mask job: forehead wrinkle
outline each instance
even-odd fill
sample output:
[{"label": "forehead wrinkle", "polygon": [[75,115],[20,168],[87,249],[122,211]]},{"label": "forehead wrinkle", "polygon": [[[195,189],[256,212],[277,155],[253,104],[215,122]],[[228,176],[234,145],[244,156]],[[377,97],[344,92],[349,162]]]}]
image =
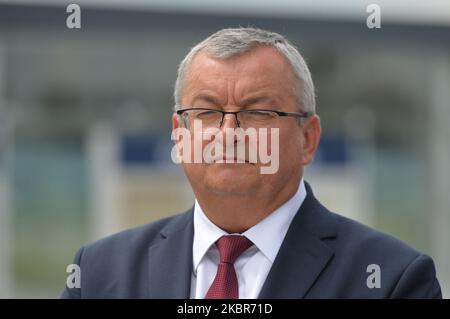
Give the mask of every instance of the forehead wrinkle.
[{"label": "forehead wrinkle", "polygon": [[[255,63],[250,59],[256,56],[259,50],[255,50],[244,55],[233,57],[229,59],[217,59],[208,55],[206,52],[200,52],[195,56],[188,73],[186,87],[190,91],[195,90],[189,95],[192,97],[204,90],[217,93],[212,95],[219,99],[221,105],[239,105],[247,103],[249,98],[258,94],[271,96],[276,100],[284,99],[280,96],[280,91],[285,92],[285,95],[292,93],[295,97],[295,89],[291,88],[288,93],[282,83],[271,78],[270,73],[262,71],[261,66],[262,62]],[[286,69],[287,65],[286,61],[277,59],[278,61],[269,61],[263,65],[267,68],[273,69],[280,75],[280,71],[288,82],[290,87],[292,87],[292,80],[291,73]],[[267,51],[261,53],[267,56]],[[268,58],[272,58],[269,54]]]}]

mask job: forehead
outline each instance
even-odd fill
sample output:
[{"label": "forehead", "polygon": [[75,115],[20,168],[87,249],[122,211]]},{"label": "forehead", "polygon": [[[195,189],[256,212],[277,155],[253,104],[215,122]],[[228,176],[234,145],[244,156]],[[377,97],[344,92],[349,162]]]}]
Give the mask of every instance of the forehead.
[{"label": "forehead", "polygon": [[277,49],[267,46],[259,46],[247,52],[228,58],[212,58],[204,49],[199,51],[193,59],[187,72],[185,83],[185,93],[192,93],[197,90],[201,89],[212,90],[218,93],[223,93],[232,89],[236,95],[244,95],[256,90],[286,90],[287,88],[295,86],[295,78],[290,64]]}]

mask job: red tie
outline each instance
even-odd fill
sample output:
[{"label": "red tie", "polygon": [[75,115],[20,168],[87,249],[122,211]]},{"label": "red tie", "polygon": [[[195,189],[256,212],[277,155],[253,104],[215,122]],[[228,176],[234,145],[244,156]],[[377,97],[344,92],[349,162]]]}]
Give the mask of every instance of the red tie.
[{"label": "red tie", "polygon": [[237,235],[230,235],[226,236],[222,236],[216,243],[216,246],[219,248],[220,260],[215,278],[204,299],[239,299],[239,290],[237,278],[234,266],[235,260],[246,250],[254,244],[250,240],[243,236]]}]

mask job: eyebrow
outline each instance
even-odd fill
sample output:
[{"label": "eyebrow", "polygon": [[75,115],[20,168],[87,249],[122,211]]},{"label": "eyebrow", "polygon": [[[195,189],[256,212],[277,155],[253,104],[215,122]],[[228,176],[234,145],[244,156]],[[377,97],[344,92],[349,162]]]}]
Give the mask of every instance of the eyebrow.
[{"label": "eyebrow", "polygon": [[[274,106],[276,105],[275,100],[274,98],[269,96],[263,95],[259,96],[256,96],[244,99],[244,100],[239,103],[239,105],[240,105],[244,108],[253,104],[265,102],[273,105]],[[192,102],[192,105],[194,105],[196,101],[200,100],[211,103],[217,106],[221,105],[219,99],[211,95],[205,94],[200,94],[196,96],[195,97]]]}]

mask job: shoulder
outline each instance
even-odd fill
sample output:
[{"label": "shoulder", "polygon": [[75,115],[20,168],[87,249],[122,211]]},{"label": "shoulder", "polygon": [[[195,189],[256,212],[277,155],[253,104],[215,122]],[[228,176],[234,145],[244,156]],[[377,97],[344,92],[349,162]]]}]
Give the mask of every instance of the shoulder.
[{"label": "shoulder", "polygon": [[164,237],[165,232],[177,231],[177,229],[184,227],[192,223],[192,212],[190,210],[183,213],[161,219],[151,223],[138,227],[119,232],[86,245],[81,248],[78,254],[82,255],[83,259],[94,257],[97,260],[110,260],[116,257],[121,258],[135,254],[139,254],[159,240]]},{"label": "shoulder", "polygon": [[[351,219],[335,213],[331,212],[325,207],[313,196],[311,189],[307,184],[308,195],[304,202],[303,217],[298,220],[303,223],[308,231],[318,237],[333,252],[333,256],[323,277],[329,291],[337,293],[330,296],[343,296],[347,297],[356,296],[363,298],[439,298],[441,294],[439,284],[436,278],[436,272],[433,260],[427,255],[417,250],[401,240]],[[375,272],[379,272],[382,284],[380,289],[368,289],[366,280]],[[330,282],[336,284],[330,286]]]},{"label": "shoulder", "polygon": [[192,216],[191,210],[190,210],[183,213],[167,217],[147,224],[139,227],[128,229],[101,239],[94,242],[86,246],[85,249],[94,250],[100,250],[109,247],[115,249],[124,246],[124,248],[136,247],[142,244],[149,246],[156,240],[160,239],[164,234],[166,232],[176,231],[177,229],[185,226],[191,222]]},{"label": "shoulder", "polygon": [[299,212],[296,223],[311,233],[323,240],[329,246],[341,256],[349,257],[355,255],[359,257],[375,257],[385,259],[395,256],[395,259],[404,262],[410,261],[421,254],[419,252],[404,242],[378,230],[351,219],[330,211],[315,198],[310,186],[306,183],[307,196]]},{"label": "shoulder", "polygon": [[296,224],[300,226],[321,239],[325,239],[326,244],[336,251],[342,251],[343,255],[354,254],[358,254],[370,256],[397,256],[397,259],[411,260],[421,254],[419,252],[404,242],[389,235],[373,228],[339,214],[332,212],[319,201],[314,195],[311,186],[307,183],[305,183],[307,195],[296,218]]},{"label": "shoulder", "polygon": [[63,298],[135,298],[146,296],[147,287],[144,279],[147,269],[147,250],[164,238],[166,234],[177,231],[192,225],[192,211],[190,210],[184,213],[159,220],[140,227],[129,229],[93,242],[80,248],[76,254],[73,263],[79,266],[81,273],[81,283],[79,287],[73,288],[66,287],[61,296]]},{"label": "shoulder", "polygon": [[353,220],[330,212],[337,221],[337,237],[334,244],[335,260],[338,269],[345,269],[349,276],[353,278],[358,277],[358,273],[366,277],[370,274],[378,271],[381,275],[382,283],[385,287],[386,296],[393,298],[439,298],[441,294],[439,284],[436,278],[436,272],[433,260],[427,255],[417,250],[401,240]]},{"label": "shoulder", "polygon": [[361,250],[359,251],[375,254],[380,253],[387,256],[390,255],[395,255],[399,259],[407,259],[411,260],[421,254],[418,250],[415,249],[405,242],[388,234],[351,219],[334,213],[328,213],[334,215],[337,221],[337,227],[339,243],[347,250]]}]

